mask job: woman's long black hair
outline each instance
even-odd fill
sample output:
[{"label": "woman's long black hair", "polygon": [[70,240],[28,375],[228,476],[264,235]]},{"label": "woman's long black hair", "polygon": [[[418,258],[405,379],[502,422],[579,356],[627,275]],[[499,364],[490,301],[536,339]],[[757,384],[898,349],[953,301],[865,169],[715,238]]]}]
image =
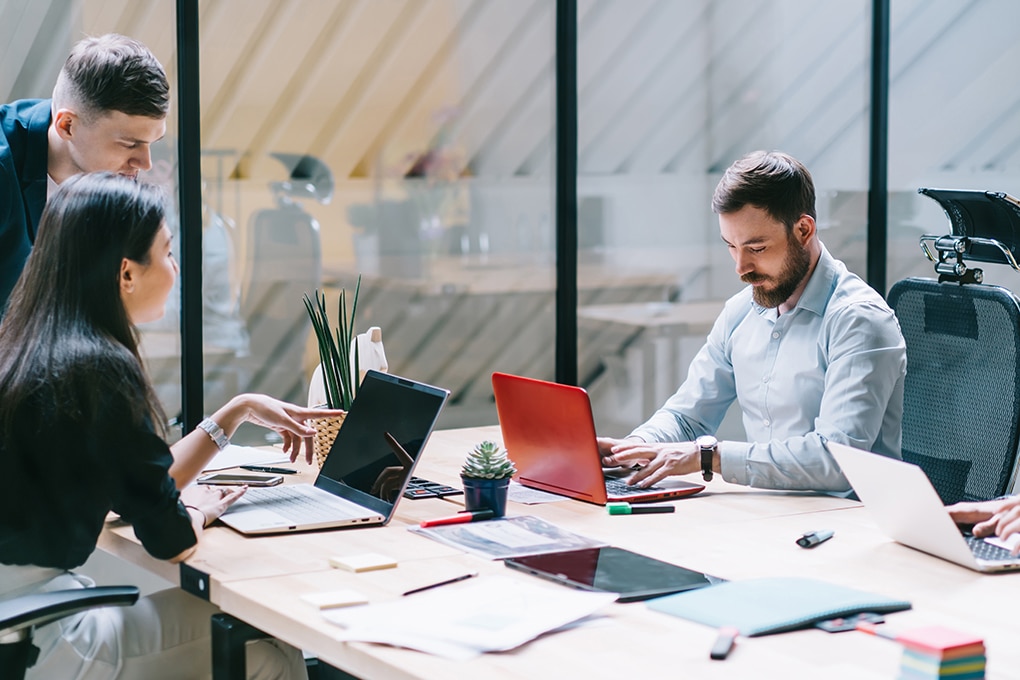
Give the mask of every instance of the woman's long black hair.
[{"label": "woman's long black hair", "polygon": [[87,422],[94,419],[106,398],[126,399],[136,425],[149,418],[160,433],[165,434],[165,417],[145,374],[139,357],[137,338],[121,299],[120,278],[123,258],[148,265],[150,249],[166,215],[166,198],[160,188],[108,173],[93,173],[70,178],[49,198],[39,226],[34,248],[11,296],[0,329],[0,435],[10,433],[15,419],[37,404],[51,405],[73,419]]}]

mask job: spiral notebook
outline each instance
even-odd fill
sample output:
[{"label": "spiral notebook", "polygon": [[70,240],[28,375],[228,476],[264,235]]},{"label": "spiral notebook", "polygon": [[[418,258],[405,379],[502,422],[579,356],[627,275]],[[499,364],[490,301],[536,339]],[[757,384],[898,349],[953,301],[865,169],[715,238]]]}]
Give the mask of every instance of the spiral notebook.
[{"label": "spiral notebook", "polygon": [[910,609],[910,602],[813,579],[789,577],[785,578],[765,578],[727,582],[652,600],[646,605],[651,609],[714,627],[734,626],[745,636],[756,636],[793,630],[810,626],[819,621],[866,612],[884,613]]}]

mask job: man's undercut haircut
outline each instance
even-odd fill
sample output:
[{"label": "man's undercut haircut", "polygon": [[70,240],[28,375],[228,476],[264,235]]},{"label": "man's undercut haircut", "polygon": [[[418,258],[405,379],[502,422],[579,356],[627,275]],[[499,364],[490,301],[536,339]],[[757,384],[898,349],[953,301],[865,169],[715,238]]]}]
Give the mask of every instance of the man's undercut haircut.
[{"label": "man's undercut haircut", "polygon": [[816,218],[814,183],[809,171],[798,161],[787,154],[780,152],[755,151],[737,160],[726,170],[715,191],[712,202],[712,210],[718,214],[734,213],[749,205],[762,209],[773,219],[783,223],[789,232],[803,214]]},{"label": "man's undercut haircut", "polygon": [[166,118],[170,103],[168,81],[163,67],[147,48],[136,40],[117,34],[109,34],[101,36],[85,38],[74,46],[58,77],[53,96],[55,108],[72,108],[82,119],[91,120],[117,110],[128,115],[159,119]]}]

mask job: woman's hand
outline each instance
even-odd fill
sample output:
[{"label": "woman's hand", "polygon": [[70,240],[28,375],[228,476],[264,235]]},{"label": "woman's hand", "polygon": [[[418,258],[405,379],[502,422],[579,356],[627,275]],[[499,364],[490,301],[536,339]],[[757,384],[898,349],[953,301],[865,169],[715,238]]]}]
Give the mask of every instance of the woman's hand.
[{"label": "woman's hand", "polygon": [[247,486],[233,486],[203,485],[195,484],[183,489],[180,494],[181,501],[185,506],[189,506],[198,510],[205,516],[205,525],[210,524],[243,495],[247,491]]},{"label": "woman's hand", "polygon": [[289,454],[290,461],[294,462],[300,454],[303,444],[305,451],[305,460],[310,464],[313,460],[313,438],[316,430],[304,422],[310,419],[339,416],[345,412],[341,410],[301,407],[261,394],[243,394],[233,399],[212,417],[225,431],[232,434],[241,423],[250,422],[277,432],[283,439],[283,451]]},{"label": "woman's hand", "polygon": [[[947,510],[955,522],[962,524],[974,524],[973,535],[980,537],[986,537],[994,535],[1003,540],[1020,533],[1020,496],[1014,496],[1009,498],[978,502],[963,502],[948,506]],[[1020,553],[1020,540],[1013,547],[1013,555]]]}]

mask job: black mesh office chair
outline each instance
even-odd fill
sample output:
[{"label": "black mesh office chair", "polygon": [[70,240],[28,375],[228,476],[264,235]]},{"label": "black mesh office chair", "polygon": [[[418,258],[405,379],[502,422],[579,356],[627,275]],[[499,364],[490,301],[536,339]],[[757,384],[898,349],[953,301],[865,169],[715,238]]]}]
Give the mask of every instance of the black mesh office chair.
[{"label": "black mesh office chair", "polygon": [[908,278],[894,284],[887,299],[897,316],[906,342],[907,356],[903,425],[903,458],[924,468],[944,503],[992,498],[1004,494],[1013,484],[1016,466],[1020,410],[1020,299],[1006,288],[982,284],[983,270],[968,267],[964,259],[1009,265],[1020,272],[1017,259],[1020,242],[1020,203],[1006,195],[991,192],[922,189],[918,190],[941,203],[952,224],[952,233],[940,237],[924,235],[920,246],[934,265],[940,279]]},{"label": "black mesh office chair", "polygon": [[10,680],[22,680],[28,668],[34,665],[39,651],[32,643],[32,635],[35,628],[87,609],[103,606],[124,606],[133,605],[139,597],[139,589],[132,586],[108,586],[92,588],[56,591],[26,595],[0,603],[0,677]]}]

